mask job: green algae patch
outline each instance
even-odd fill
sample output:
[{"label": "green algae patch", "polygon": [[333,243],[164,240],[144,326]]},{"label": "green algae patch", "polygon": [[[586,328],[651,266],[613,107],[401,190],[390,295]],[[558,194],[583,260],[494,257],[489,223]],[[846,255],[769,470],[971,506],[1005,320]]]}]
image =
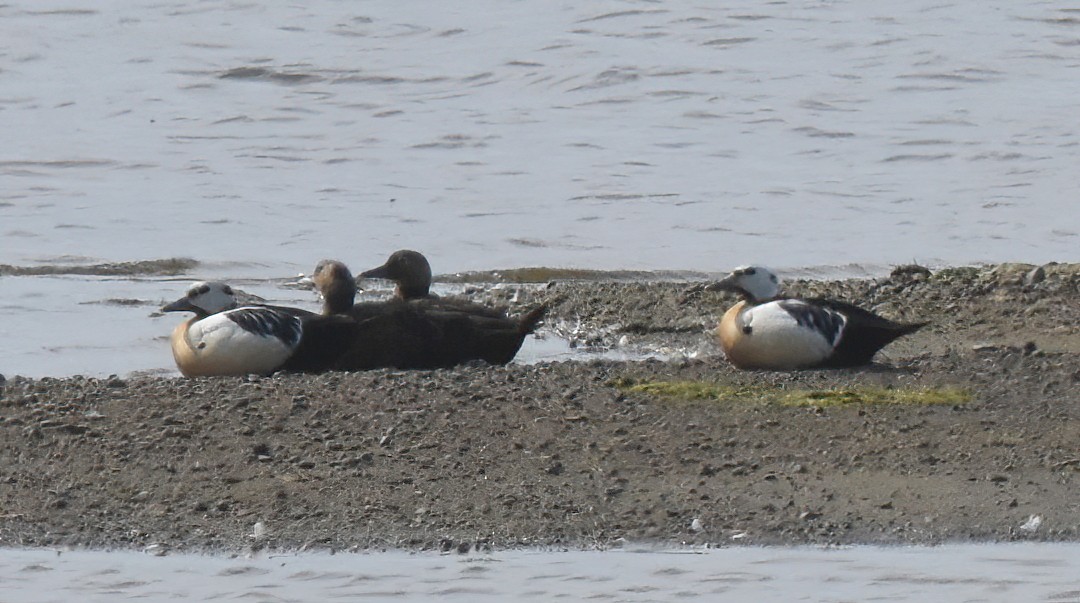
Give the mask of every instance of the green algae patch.
[{"label": "green algae patch", "polygon": [[774,387],[754,386],[737,387],[699,381],[640,381],[623,378],[614,380],[609,385],[626,392],[640,393],[667,400],[678,401],[728,401],[744,403],[761,403],[797,407],[828,407],[858,405],[961,405],[971,401],[971,393],[959,388],[902,388],[860,387],[814,390],[788,390]]},{"label": "green algae patch", "polygon": [[831,406],[892,404],[909,405],[961,405],[970,402],[971,396],[968,391],[957,388],[928,388],[906,389],[874,388],[846,388],[831,390],[797,390],[783,394],[779,399],[780,403],[787,406],[801,406],[824,407]]}]

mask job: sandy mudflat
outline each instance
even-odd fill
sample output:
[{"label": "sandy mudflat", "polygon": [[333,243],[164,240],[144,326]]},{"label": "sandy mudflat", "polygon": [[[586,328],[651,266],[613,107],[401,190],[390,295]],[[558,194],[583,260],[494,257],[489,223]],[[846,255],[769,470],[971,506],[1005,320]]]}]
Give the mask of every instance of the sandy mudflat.
[{"label": "sandy mudflat", "polygon": [[[621,538],[669,543],[930,543],[962,540],[1080,540],[1080,265],[1007,266],[896,273],[886,280],[792,283],[789,293],[836,296],[898,319],[934,321],[931,327],[886,349],[876,365],[855,371],[741,372],[728,367],[703,333],[732,299],[703,291],[692,283],[559,283],[526,291],[522,306],[544,297],[554,304],[548,327],[573,334],[583,345],[690,351],[672,361],[599,361],[417,372],[394,371],[189,380],[146,377],[30,380],[8,375],[0,391],[0,546],[62,545],[217,550],[248,548],[353,547],[453,548],[530,545],[605,546]],[[790,406],[778,402],[785,394],[879,387],[903,391],[964,391],[971,399],[965,403]],[[722,400],[635,391],[633,385],[696,382],[699,390],[727,392]]]}]

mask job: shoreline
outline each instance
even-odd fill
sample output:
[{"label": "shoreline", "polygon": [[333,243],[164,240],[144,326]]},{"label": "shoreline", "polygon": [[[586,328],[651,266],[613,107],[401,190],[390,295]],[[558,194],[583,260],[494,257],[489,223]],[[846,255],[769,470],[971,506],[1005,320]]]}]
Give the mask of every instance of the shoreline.
[{"label": "shoreline", "polygon": [[[785,289],[792,294],[838,297],[898,319],[930,318],[933,325],[886,348],[876,364],[862,369],[747,373],[727,366],[703,333],[732,299],[684,282],[573,282],[534,287],[474,290],[474,299],[522,308],[543,299],[553,303],[548,328],[572,333],[581,345],[679,350],[670,361],[593,361],[409,371],[205,379],[138,377],[25,379],[11,376],[0,386],[0,546],[63,546],[213,552],[252,550],[365,549],[443,550],[532,547],[605,548],[622,541],[660,545],[936,544],[948,542],[1080,541],[1080,506],[1075,496],[1080,458],[1080,264],[947,269],[933,274],[899,270],[883,280],[795,281]],[[961,388],[971,394],[963,403],[860,403],[825,406],[787,406],[746,392],[882,390]],[[705,398],[633,386],[647,384],[702,384],[721,397]],[[265,527],[260,539],[250,537],[257,521]]]}]

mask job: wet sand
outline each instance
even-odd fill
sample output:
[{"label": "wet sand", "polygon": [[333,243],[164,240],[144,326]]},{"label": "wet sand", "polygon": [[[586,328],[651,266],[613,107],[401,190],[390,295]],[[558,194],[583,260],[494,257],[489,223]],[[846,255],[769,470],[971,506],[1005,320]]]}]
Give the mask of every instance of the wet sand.
[{"label": "wet sand", "polygon": [[[553,304],[548,328],[570,336],[581,346],[678,350],[671,361],[593,361],[429,371],[388,371],[219,379],[107,378],[26,379],[8,375],[0,391],[0,546],[64,545],[198,551],[392,548],[458,550],[544,545],[584,548],[609,546],[624,540],[674,544],[936,543],[945,541],[1080,540],[1080,500],[1076,497],[1080,455],[1080,265],[1005,266],[940,271],[897,270],[889,279],[792,283],[789,293],[836,296],[902,320],[932,320],[932,326],[887,348],[876,365],[852,371],[736,372],[708,342],[704,331],[733,299],[704,291],[695,283],[556,283],[515,292],[519,308],[545,298]],[[964,391],[970,399],[962,403],[786,406],[761,393],[878,389]],[[634,384],[694,382],[734,393],[718,400],[637,391]],[[483,289],[475,298],[492,300],[515,294],[509,289]]]}]

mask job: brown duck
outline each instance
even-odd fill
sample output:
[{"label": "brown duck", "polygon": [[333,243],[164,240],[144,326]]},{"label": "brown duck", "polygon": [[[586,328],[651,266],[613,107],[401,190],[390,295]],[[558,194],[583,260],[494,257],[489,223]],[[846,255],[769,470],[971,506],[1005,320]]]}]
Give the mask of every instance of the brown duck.
[{"label": "brown duck", "polygon": [[476,304],[451,302],[427,298],[409,299],[398,296],[389,301],[353,304],[356,291],[355,280],[347,267],[339,261],[325,260],[317,265],[312,278],[324,301],[323,315],[330,317],[346,317],[353,322],[348,328],[352,341],[334,363],[335,368],[354,370],[379,367],[410,368],[440,368],[481,360],[493,364],[506,364],[514,358],[526,337],[535,330],[546,311],[546,306],[541,305],[518,317],[509,317],[497,310]]},{"label": "brown duck", "polygon": [[400,250],[393,253],[383,265],[360,274],[361,278],[376,278],[390,280],[396,284],[394,298],[422,305],[428,308],[466,312],[472,315],[489,317],[495,319],[504,319],[508,317],[508,308],[487,306],[466,299],[451,297],[442,297],[430,292],[432,280],[432,271],[426,257],[420,253],[412,250]]}]

